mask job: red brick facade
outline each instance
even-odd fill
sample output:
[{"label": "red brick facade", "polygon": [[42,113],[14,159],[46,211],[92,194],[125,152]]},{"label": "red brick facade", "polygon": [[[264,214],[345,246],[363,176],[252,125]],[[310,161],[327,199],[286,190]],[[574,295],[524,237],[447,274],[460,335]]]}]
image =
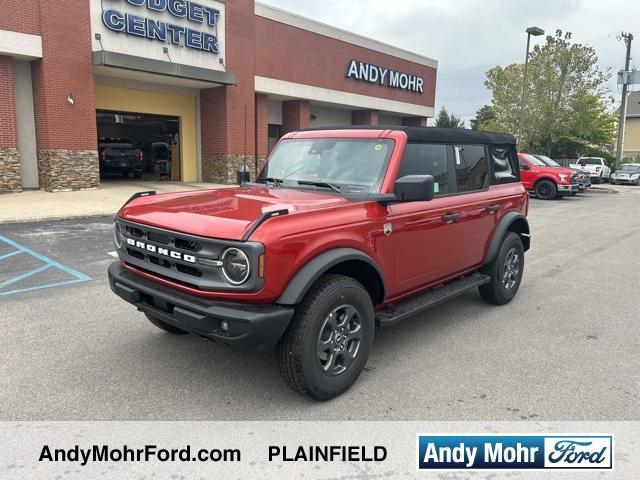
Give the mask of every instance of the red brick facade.
[{"label": "red brick facade", "polygon": [[[220,59],[237,78],[237,84],[200,90],[202,175],[204,180],[226,182],[235,181],[235,170],[241,165],[254,165],[253,174],[267,155],[268,148],[269,96],[256,92],[255,76],[374,98],[399,102],[418,107],[433,107],[437,69],[256,15],[255,0],[236,0],[225,3],[225,52]],[[43,57],[31,62],[36,137],[40,186],[48,190],[59,190],[93,187],[98,185],[97,135],[90,7],[88,0],[3,0],[0,4],[0,29],[41,36]],[[422,77],[425,81],[423,94],[346,78],[346,69],[351,59]],[[0,147],[17,148],[16,120],[11,59],[0,57],[0,111],[3,127],[0,131]],[[284,100],[282,110],[282,133],[310,126],[310,104],[308,99]],[[379,111],[354,109],[351,123],[373,125],[379,122]],[[426,119],[409,119],[406,124],[423,124]]]},{"label": "red brick facade", "polygon": [[[436,69],[417,64],[403,59],[368,49],[261,17],[257,17],[256,75],[297,83],[414,104],[433,108],[435,99]],[[424,95],[346,78],[347,67],[350,60],[356,60],[423,77],[425,82]]]},{"label": "red brick facade", "polygon": [[293,100],[289,101],[283,102],[282,109],[283,122],[282,127],[282,133],[285,134],[301,129],[309,127],[310,117],[310,105],[308,101],[304,100]]},{"label": "red brick facade", "polygon": [[[65,0],[63,9],[58,2],[40,1],[40,31],[43,47],[43,58],[34,62],[32,66],[37,143],[40,149],[95,150],[97,146],[97,135],[95,115],[95,95],[89,15],[89,6],[87,0]],[[75,13],[76,18],[86,18],[87,22],[76,22],[71,29],[68,24],[70,10]],[[67,101],[69,94],[73,94],[76,102],[71,106]]]},{"label": "red brick facade", "polygon": [[379,111],[375,110],[354,110],[352,113],[352,124],[355,125],[373,125],[371,126],[379,125]]},{"label": "red brick facade", "polygon": [[15,92],[13,66],[13,61],[10,57],[0,56],[0,149],[5,148],[17,148],[16,110],[15,105]]}]

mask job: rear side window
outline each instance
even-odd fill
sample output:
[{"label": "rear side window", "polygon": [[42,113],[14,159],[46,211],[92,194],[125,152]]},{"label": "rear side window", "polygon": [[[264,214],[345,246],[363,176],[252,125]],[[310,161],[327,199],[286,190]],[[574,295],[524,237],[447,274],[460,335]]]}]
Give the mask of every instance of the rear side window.
[{"label": "rear side window", "polygon": [[405,154],[398,175],[399,178],[409,175],[432,175],[434,178],[434,189],[436,196],[449,193],[448,176],[447,145],[433,144],[415,144],[411,143],[406,146]]},{"label": "rear side window", "polygon": [[486,150],[484,145],[464,145],[464,146],[454,146],[454,153],[456,172],[457,193],[481,190],[488,187],[488,166],[486,154]]},{"label": "rear side window", "polygon": [[491,164],[493,169],[494,183],[499,184],[517,182],[519,178],[515,159],[510,149],[506,146],[496,145],[489,146]]}]

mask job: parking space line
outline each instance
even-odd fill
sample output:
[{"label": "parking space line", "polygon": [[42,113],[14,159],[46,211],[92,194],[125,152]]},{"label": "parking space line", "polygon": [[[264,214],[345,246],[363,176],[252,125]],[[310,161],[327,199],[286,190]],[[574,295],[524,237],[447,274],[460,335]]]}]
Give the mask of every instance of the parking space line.
[{"label": "parking space line", "polygon": [[92,280],[86,275],[49,258],[34,251],[4,236],[0,235],[0,240],[12,246],[17,249],[30,255],[41,261],[59,269],[66,273],[84,281]]},{"label": "parking space line", "polygon": [[13,294],[69,285],[88,281],[92,278],[86,275],[56,261],[32,250],[27,247],[4,236],[0,235],[0,241],[15,248],[16,251],[0,256],[0,260],[8,258],[21,253],[26,254],[42,262],[43,265],[28,272],[23,273],[0,283],[0,290],[10,285],[14,284],[38,274],[49,269],[54,268],[73,277],[73,279],[47,283],[42,285],[8,291],[0,291],[0,297],[8,296]]},{"label": "parking space line", "polygon": [[19,275],[1,283],[0,284],[0,289],[1,289],[12,284],[28,278],[32,276],[42,272],[52,267],[51,265],[47,264],[33,270]]},{"label": "parking space line", "polygon": [[23,253],[21,250],[17,250],[3,255],[0,255],[0,260],[11,257],[15,255]]}]

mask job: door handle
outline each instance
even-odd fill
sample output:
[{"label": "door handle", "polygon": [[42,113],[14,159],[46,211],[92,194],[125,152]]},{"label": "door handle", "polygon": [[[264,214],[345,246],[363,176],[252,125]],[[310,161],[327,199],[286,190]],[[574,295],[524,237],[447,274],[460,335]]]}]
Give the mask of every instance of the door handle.
[{"label": "door handle", "polygon": [[460,218],[461,214],[459,213],[449,213],[451,214],[446,214],[441,217],[443,222],[447,224],[450,224],[454,222]]},{"label": "door handle", "polygon": [[487,213],[492,214],[493,214],[499,211],[500,209],[500,205],[490,205],[485,209]]}]

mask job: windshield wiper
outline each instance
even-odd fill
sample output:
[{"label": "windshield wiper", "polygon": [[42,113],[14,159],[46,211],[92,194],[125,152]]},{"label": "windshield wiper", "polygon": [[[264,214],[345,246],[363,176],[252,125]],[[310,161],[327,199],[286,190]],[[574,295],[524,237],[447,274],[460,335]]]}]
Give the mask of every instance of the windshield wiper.
[{"label": "windshield wiper", "polygon": [[261,183],[265,183],[270,182],[274,184],[278,187],[281,187],[282,179],[279,179],[271,177],[262,177],[264,178],[260,178],[256,179],[256,182]]},{"label": "windshield wiper", "polygon": [[339,192],[341,191],[341,187],[337,185],[331,183],[320,181],[311,181],[299,180],[301,181],[297,181],[298,185],[308,185],[312,186],[328,188],[335,192]]}]

